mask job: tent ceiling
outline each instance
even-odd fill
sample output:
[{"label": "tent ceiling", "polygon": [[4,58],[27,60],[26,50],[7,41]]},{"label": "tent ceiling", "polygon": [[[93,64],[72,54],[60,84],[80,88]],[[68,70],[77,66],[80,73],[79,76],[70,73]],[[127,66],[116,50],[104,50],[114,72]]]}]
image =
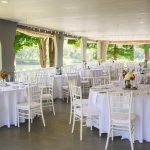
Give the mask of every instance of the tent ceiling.
[{"label": "tent ceiling", "polygon": [[150,0],[6,0],[9,2],[6,4],[2,4],[0,1],[0,18],[19,22],[21,24],[30,25],[67,32],[75,35],[84,36],[92,39],[101,40],[150,40]]}]

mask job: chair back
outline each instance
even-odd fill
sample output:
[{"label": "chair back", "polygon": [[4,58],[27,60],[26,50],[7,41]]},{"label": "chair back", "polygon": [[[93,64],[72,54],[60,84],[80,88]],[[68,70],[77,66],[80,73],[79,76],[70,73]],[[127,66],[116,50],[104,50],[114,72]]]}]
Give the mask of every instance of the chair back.
[{"label": "chair back", "polygon": [[68,86],[69,84],[69,82],[74,82],[74,85],[77,85],[79,76],[77,73],[73,73],[71,74],[67,74]]},{"label": "chair back", "polygon": [[81,72],[81,78],[84,80],[89,80],[91,77],[91,73],[90,69],[83,69]]},{"label": "chair back", "polygon": [[27,82],[27,77],[28,79],[27,75],[27,72],[15,72],[14,78],[15,82]]},{"label": "chair back", "polygon": [[42,94],[48,94],[50,99],[53,99],[53,93],[54,81],[54,77],[48,77],[47,80],[46,85],[42,86],[40,86],[42,89]]},{"label": "chair back", "polygon": [[101,76],[97,77],[93,77],[92,80],[92,86],[105,85],[110,85],[110,77],[108,76]]},{"label": "chair back", "polygon": [[95,69],[91,70],[91,77],[97,77],[101,76],[103,72],[101,68],[97,68],[99,69]]},{"label": "chair back", "polygon": [[116,113],[127,114],[128,116],[129,121],[131,119],[131,115],[132,101],[132,95],[133,95],[131,91],[125,91],[121,92],[108,92],[108,99],[109,113],[110,121],[111,119],[112,114]]},{"label": "chair back", "polygon": [[37,73],[33,71],[29,72],[27,74],[28,79],[27,77],[27,82],[31,84],[37,84]]},{"label": "chair back", "polygon": [[82,111],[82,96],[81,87],[76,86],[72,85],[71,88],[72,96],[72,100],[74,107],[74,109],[81,109]]},{"label": "chair back", "polygon": [[73,102],[73,95],[72,86],[77,86],[77,82],[75,78],[68,80],[69,91],[70,95],[70,101],[72,105]]},{"label": "chair back", "polygon": [[37,82],[38,86],[42,87],[40,86],[46,86],[47,85],[48,75],[44,73],[40,74],[38,74],[37,77]]},{"label": "chair back", "polygon": [[42,107],[42,104],[41,93],[42,95],[41,90],[37,85],[32,85],[34,84],[30,85],[29,83],[27,90],[28,100],[27,98],[28,102],[28,107],[30,108],[31,107],[31,103],[33,102],[37,102],[41,104]]}]

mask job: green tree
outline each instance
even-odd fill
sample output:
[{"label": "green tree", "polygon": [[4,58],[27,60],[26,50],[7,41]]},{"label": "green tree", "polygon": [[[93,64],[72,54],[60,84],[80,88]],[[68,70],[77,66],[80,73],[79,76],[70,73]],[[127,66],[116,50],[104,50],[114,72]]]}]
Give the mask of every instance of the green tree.
[{"label": "green tree", "polygon": [[40,38],[36,37],[33,37],[17,31],[16,34],[14,44],[14,54],[15,54],[21,50],[21,48],[22,50],[24,46],[31,47],[35,46],[33,45],[38,45],[40,41]]},{"label": "green tree", "polygon": [[73,39],[68,39],[67,43],[70,45],[74,45],[76,48],[80,48],[80,44],[81,44],[80,38],[77,38]]},{"label": "green tree", "polygon": [[[70,45],[73,45],[77,48],[79,48],[81,44],[81,42],[80,38],[77,38],[73,39],[68,39],[67,43]],[[89,49],[93,49],[91,48],[97,49],[97,45],[96,42],[89,42],[91,43],[87,43],[87,48]]]},{"label": "green tree", "polygon": [[[98,59],[97,58],[97,46],[96,42],[89,42],[91,43],[87,43],[87,48],[88,52],[86,53],[88,53],[88,57],[89,61],[94,60]],[[68,45],[72,45],[76,48],[80,48],[81,42],[80,38],[76,38],[74,39],[68,39],[67,42]],[[76,57],[78,56],[77,54]],[[72,54],[71,56],[73,56]],[[74,56],[75,58],[75,55]]]},{"label": "green tree", "polygon": [[142,44],[138,46],[140,47],[139,48],[146,50],[149,50],[150,48],[150,44]]},{"label": "green tree", "polygon": [[110,44],[108,45],[107,54],[107,58],[110,59],[110,58],[117,59],[124,59],[133,60],[134,58],[134,49],[133,45],[123,45],[119,46],[115,44]]},{"label": "green tree", "polygon": [[116,57],[115,54],[117,50],[116,44],[108,44],[107,51],[107,58],[109,59],[113,57],[114,59]]},{"label": "green tree", "polygon": [[91,43],[87,43],[87,48],[90,49],[97,49],[97,43],[95,42]]}]

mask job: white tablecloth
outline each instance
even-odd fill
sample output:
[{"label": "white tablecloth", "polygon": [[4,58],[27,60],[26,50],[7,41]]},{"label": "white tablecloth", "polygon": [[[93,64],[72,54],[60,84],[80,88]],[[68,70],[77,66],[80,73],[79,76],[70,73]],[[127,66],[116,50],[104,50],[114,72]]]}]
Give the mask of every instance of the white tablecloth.
[{"label": "white tablecloth", "polygon": [[87,77],[97,77],[102,75],[103,74],[103,70],[104,69],[100,68],[95,69],[97,68],[93,69],[82,69],[84,68],[80,69],[79,74],[80,78],[82,78],[86,76]]},{"label": "white tablecloth", "polygon": [[[145,140],[149,142],[150,142],[150,94],[146,94],[148,93],[146,92],[150,90],[149,86],[144,85],[146,86],[139,88],[139,90],[135,90],[133,100],[133,111],[136,115],[137,119],[136,118],[135,129],[135,140],[137,140],[141,143]],[[97,128],[99,128],[99,124],[100,122],[100,127],[101,133],[107,133],[108,131],[108,111],[107,94],[105,93],[100,93],[99,94],[98,89],[92,89],[90,90],[89,99],[89,105],[94,105],[98,107],[100,109],[101,113],[101,119],[99,123],[98,120],[95,120],[94,126]],[[129,138],[128,133],[124,132],[123,132],[118,134],[122,136],[122,138]],[[120,89],[112,87],[110,90],[116,90],[118,91]]]},{"label": "white tablecloth", "polygon": [[16,108],[16,104],[22,101],[25,101],[26,94],[25,85],[21,84],[23,83],[18,84],[8,83],[9,85],[5,87],[0,87],[0,126],[8,125],[6,126],[10,127],[10,125],[17,125],[17,119]]},{"label": "white tablecloth", "polygon": [[[67,86],[67,74],[64,74],[60,75],[54,75],[54,99],[57,98],[62,99],[62,86]],[[80,76],[78,79],[78,85],[80,85]]]},{"label": "white tablecloth", "polygon": [[55,75],[54,78],[54,98],[58,98],[61,99],[62,97],[62,90],[63,80],[63,76],[61,75]]}]

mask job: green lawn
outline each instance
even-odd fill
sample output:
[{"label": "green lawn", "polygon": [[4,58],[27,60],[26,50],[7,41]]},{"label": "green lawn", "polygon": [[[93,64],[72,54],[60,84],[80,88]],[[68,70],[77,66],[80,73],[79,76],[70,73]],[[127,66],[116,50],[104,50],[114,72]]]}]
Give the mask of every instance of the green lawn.
[{"label": "green lawn", "polygon": [[36,69],[40,69],[41,68],[40,65],[26,65],[24,64],[20,65],[22,64],[17,64],[16,67],[16,71],[23,71]]}]

